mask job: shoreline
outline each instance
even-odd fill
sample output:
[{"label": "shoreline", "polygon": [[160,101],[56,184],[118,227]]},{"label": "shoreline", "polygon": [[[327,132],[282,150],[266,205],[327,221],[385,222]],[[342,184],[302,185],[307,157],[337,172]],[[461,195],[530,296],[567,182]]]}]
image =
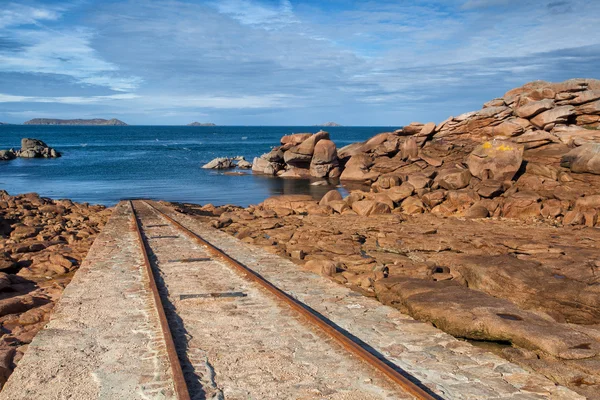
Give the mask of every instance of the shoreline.
[{"label": "shoreline", "polygon": [[[188,214],[238,239],[284,257],[306,269],[326,277],[459,338],[485,344],[496,353],[591,398],[600,391],[600,261],[600,163],[600,81],[574,80],[556,84],[533,82],[488,103],[481,110],[450,118],[440,124],[416,122],[393,132],[385,132],[338,149],[326,132],[285,135],[277,146],[253,161],[253,172],[290,179],[277,180],[284,186],[299,178],[341,181],[350,188],[344,197],[337,189],[325,192],[319,200],[304,194],[274,196],[249,207],[171,202],[177,212]],[[46,200],[34,194],[11,196],[2,192],[4,227],[1,250],[13,269],[4,281],[9,289],[15,287],[30,296],[20,312],[0,313],[0,322],[8,332],[3,355],[11,366],[25,352],[27,341],[45,324],[51,309],[110,213],[110,209],[62,200]],[[0,301],[16,297],[14,289]],[[52,290],[40,286],[49,281]]]}]

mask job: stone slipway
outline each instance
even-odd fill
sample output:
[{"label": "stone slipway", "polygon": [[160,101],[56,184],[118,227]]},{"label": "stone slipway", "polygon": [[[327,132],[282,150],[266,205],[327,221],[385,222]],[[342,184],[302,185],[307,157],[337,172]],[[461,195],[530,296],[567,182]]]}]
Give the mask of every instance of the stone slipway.
[{"label": "stone slipway", "polygon": [[0,394],[0,399],[71,399],[75,400],[96,399],[159,399],[174,398],[174,390],[163,338],[158,319],[150,292],[146,291],[147,277],[144,272],[143,260],[128,203],[121,203],[115,209],[109,222],[95,241],[81,267],[64,292],[49,323],[33,340],[23,358]]}]

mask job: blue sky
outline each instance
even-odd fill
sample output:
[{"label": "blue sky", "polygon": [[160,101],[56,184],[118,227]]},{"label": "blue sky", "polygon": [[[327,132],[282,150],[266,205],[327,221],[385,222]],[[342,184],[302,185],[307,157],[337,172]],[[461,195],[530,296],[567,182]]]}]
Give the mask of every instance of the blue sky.
[{"label": "blue sky", "polygon": [[94,0],[54,1],[0,0],[0,121],[19,123],[35,117],[76,118],[119,118],[130,124],[183,124],[193,121],[208,121],[223,125],[310,125],[333,120],[345,125],[402,125],[414,121],[440,121],[450,116],[480,108],[482,103],[524,83],[538,79],[558,81],[576,77],[600,78],[600,1],[569,0],[357,1],[273,1],[259,0],[189,1],[128,1]]}]

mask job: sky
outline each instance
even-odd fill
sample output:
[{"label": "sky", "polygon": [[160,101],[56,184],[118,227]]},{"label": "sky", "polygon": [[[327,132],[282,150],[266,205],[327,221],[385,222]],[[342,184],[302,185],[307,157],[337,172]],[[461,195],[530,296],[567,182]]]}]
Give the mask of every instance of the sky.
[{"label": "sky", "polygon": [[600,78],[600,0],[540,0],[358,1],[228,0],[218,1],[166,0],[74,0],[18,1],[0,0],[0,122],[21,123],[32,118],[117,118],[134,125],[180,125],[195,121],[229,125],[311,125],[332,121],[345,125],[396,126],[415,121],[442,121],[448,117],[481,108],[483,103],[532,80],[561,81],[575,77]]}]

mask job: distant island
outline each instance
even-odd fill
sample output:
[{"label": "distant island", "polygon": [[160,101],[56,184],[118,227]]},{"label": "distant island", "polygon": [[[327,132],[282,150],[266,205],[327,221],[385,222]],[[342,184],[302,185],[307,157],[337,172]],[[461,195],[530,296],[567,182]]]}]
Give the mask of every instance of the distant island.
[{"label": "distant island", "polygon": [[28,121],[24,122],[24,125],[83,125],[106,126],[127,126],[127,124],[119,120],[114,118],[109,120],[96,118],[94,119],[70,119],[68,120],[60,119],[35,118]]},{"label": "distant island", "polygon": [[343,126],[335,122],[327,122],[325,123],[316,125],[314,126],[323,127],[339,127]]},{"label": "distant island", "polygon": [[194,127],[201,126],[216,126],[216,124],[212,123],[207,123],[193,122],[186,125],[189,126],[196,126]]}]

